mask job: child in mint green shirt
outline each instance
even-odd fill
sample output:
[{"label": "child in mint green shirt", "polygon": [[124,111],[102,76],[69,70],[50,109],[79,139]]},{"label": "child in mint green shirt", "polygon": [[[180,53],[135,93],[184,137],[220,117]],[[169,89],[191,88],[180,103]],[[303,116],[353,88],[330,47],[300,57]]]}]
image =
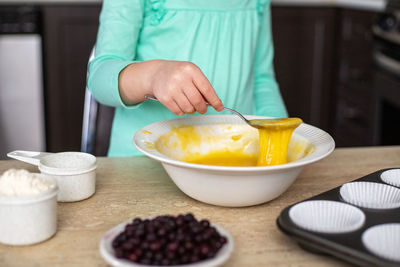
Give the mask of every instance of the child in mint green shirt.
[{"label": "child in mint green shirt", "polygon": [[[269,1],[253,0],[104,0],[102,8],[94,58],[89,65],[88,88],[97,100],[103,104],[116,107],[110,141],[109,156],[126,156],[139,155],[132,142],[133,134],[141,128],[153,122],[175,118],[187,114],[215,114],[221,111],[224,106],[235,109],[243,114],[251,114],[275,117],[286,117],[287,113],[274,77],[273,64],[273,45],[271,37],[270,12]],[[158,98],[161,103],[143,100],[146,93]],[[207,110],[206,103],[214,108]]]}]

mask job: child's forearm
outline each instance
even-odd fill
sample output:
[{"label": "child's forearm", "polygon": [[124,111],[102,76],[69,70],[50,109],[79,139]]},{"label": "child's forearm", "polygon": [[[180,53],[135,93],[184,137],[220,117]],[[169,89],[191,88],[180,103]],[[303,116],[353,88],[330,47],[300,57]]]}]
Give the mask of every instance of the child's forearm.
[{"label": "child's forearm", "polygon": [[154,70],[157,65],[157,60],[152,60],[148,61],[134,63],[129,65],[120,72],[119,79],[119,89],[120,95],[125,104],[136,104],[141,102],[145,100],[144,95],[147,94],[152,94],[150,78],[154,76]]}]

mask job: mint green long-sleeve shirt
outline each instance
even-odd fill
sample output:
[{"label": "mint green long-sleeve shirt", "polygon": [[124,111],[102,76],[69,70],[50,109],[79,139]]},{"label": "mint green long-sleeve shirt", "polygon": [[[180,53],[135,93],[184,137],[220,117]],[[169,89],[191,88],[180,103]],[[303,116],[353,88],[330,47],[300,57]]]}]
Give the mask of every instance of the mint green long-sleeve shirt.
[{"label": "mint green long-sleeve shirt", "polygon": [[[154,122],[178,117],[158,102],[148,101],[130,106],[125,105],[121,99],[118,88],[118,77],[123,68],[132,63],[155,59],[190,61],[198,66],[209,80],[225,106],[235,109],[242,113],[276,117],[286,117],[287,113],[274,77],[273,64],[273,47],[270,20],[270,5],[269,0],[127,0],[104,0],[102,8],[94,58],[89,65],[88,89],[100,103],[116,107],[110,142],[108,156],[124,156],[139,155],[132,142],[133,134],[141,128]],[[217,114],[215,110],[209,108],[207,114]]]}]

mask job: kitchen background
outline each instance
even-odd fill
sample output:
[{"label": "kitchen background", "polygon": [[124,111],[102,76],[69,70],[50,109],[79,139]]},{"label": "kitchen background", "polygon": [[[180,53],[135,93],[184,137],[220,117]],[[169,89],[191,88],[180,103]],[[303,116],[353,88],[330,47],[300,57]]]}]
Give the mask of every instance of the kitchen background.
[{"label": "kitchen background", "polygon": [[[275,69],[277,78],[290,115],[302,118],[305,122],[322,128],[333,136],[338,147],[400,144],[400,1],[366,0],[272,0],[272,18],[275,49]],[[95,42],[101,5],[101,0],[44,0],[38,1],[0,0],[0,159],[6,158],[6,152],[19,149],[56,152],[85,150],[98,155],[105,155],[109,128],[113,110],[99,106],[86,97],[86,123],[82,131],[85,98],[86,66],[92,48]],[[101,131],[93,132],[93,125],[98,125]],[[93,111],[99,112],[101,116],[93,116]],[[82,133],[86,135],[82,143]]]}]

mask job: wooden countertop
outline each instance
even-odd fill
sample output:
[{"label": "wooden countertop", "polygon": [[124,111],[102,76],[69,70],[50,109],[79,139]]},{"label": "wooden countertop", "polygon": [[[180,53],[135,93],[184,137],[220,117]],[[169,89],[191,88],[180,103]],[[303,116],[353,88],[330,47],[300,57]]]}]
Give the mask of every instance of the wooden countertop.
[{"label": "wooden countertop", "polygon": [[[58,213],[58,232],[54,237],[42,243],[30,246],[20,247],[0,245],[0,266],[107,266],[98,250],[100,240],[104,232],[122,222],[138,217],[149,217],[168,214],[174,215],[191,212],[199,219],[206,218],[221,225],[231,233],[235,241],[235,251],[226,266],[347,266],[344,262],[331,257],[312,254],[304,251],[291,239],[279,231],[276,225],[276,220],[282,209],[289,205],[383,168],[400,167],[400,147],[373,147],[369,148],[359,148],[337,149],[327,158],[304,168],[297,180],[282,196],[266,204],[245,208],[226,208],[207,205],[192,199],[180,191],[169,178],[159,163],[145,157],[115,158],[98,158],[97,181],[96,194],[89,199],[74,203],[60,203]],[[36,167],[17,161],[0,161],[0,174],[10,168],[24,168],[32,172],[38,172]]]}]

